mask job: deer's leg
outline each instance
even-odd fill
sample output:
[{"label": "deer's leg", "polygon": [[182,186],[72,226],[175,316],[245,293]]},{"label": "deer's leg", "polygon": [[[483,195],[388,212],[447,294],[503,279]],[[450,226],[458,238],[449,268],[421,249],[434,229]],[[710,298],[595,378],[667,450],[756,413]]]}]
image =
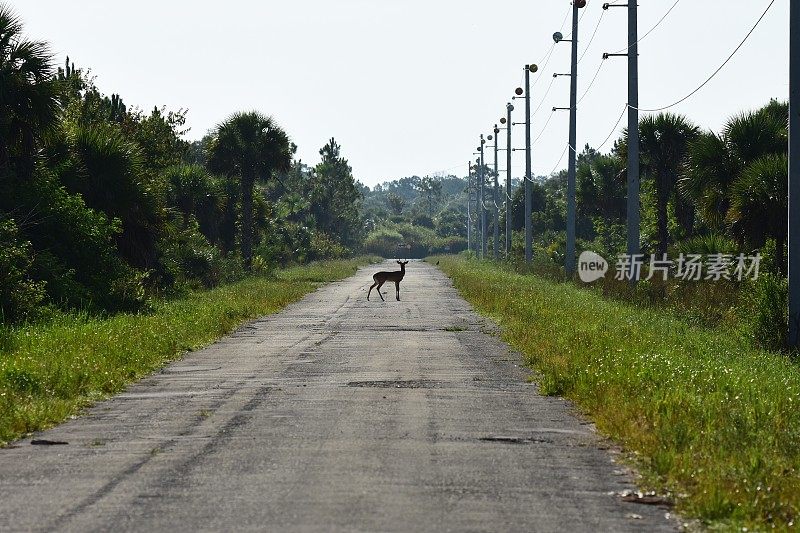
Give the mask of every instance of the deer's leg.
[{"label": "deer's leg", "polygon": [[382,301],[386,301],[385,300],[382,295],[381,290],[381,288],[384,282],[382,281],[380,282],[378,282],[377,289],[377,291]]},{"label": "deer's leg", "polygon": [[399,290],[399,281],[397,281],[396,283],[395,281],[396,289],[396,297],[397,301],[400,301]]},{"label": "deer's leg", "polygon": [[367,299],[369,302],[371,290],[376,286],[378,285],[378,282],[376,280],[370,287],[368,291]]}]

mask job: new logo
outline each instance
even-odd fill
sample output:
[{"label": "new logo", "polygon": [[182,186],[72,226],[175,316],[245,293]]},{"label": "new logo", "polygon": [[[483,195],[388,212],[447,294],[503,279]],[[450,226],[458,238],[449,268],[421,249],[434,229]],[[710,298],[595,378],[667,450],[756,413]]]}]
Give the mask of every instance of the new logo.
[{"label": "new logo", "polygon": [[596,253],[591,251],[585,251],[580,254],[578,262],[578,273],[581,280],[586,283],[590,283],[604,277],[609,268],[608,262],[603,257]]}]

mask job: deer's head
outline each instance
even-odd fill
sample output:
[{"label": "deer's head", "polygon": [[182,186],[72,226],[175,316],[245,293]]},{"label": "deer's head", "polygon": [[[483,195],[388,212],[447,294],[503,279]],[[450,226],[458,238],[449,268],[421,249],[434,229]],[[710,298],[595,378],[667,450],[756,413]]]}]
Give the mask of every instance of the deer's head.
[{"label": "deer's head", "polygon": [[408,260],[406,261],[402,261],[398,260],[397,262],[401,267],[403,270],[405,266],[409,261]]}]

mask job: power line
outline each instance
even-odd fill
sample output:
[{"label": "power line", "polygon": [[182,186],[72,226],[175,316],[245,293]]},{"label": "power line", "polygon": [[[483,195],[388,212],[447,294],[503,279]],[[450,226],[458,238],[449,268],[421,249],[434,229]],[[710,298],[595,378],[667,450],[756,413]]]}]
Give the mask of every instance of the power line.
[{"label": "power line", "polygon": [[605,63],[603,59],[599,65],[597,70],[594,75],[591,81],[582,95],[577,101],[578,105],[587,95],[597,79],[601,69]]},{"label": "power line", "polygon": [[775,0],[771,0],[771,1],[764,11],[744,38],[723,63],[701,84],[687,95],[672,104],[657,108],[651,109],[647,109],[635,107],[631,107],[643,112],[657,112],[665,110],[675,106],[683,102],[691,97],[698,92],[714,78],[730,61],[734,56],[742,47],[766,15],[775,2]]},{"label": "power line", "polygon": [[595,27],[591,37],[584,50],[578,60],[578,64],[580,64],[583,58],[588,51],[596,35],[600,25],[603,19],[603,17],[606,12],[604,9],[601,14]]},{"label": "power line", "polygon": [[[549,60],[549,58],[553,51],[555,47],[556,43],[554,42],[548,51],[537,64],[538,65],[542,63],[544,61]],[[524,77],[524,71],[523,73],[523,79]]]},{"label": "power line", "polygon": [[561,164],[569,146],[569,144],[567,144],[562,152],[560,157],[559,157],[558,161],[553,168],[548,174],[548,176],[553,174],[558,168]]},{"label": "power line", "polygon": [[542,129],[532,142],[531,145],[532,147],[536,145],[539,139],[543,136],[546,131],[549,124],[552,118],[556,111],[552,111],[550,115],[548,117]]},{"label": "power line", "polygon": [[[580,16],[578,21],[580,25],[580,23],[589,10],[585,8],[589,6],[590,0],[587,0],[586,4]],[[572,6],[570,6],[570,8],[567,14],[567,16],[562,23],[561,29],[563,29],[563,27],[566,22],[568,17],[572,10]],[[569,39],[572,35],[572,31],[570,31],[570,32],[565,38],[565,39]]]},{"label": "power line", "polygon": [[[676,0],[666,13],[661,17],[658,22],[637,40],[634,44],[639,44],[643,40],[659,26],[666,18],[677,5],[681,0]],[[629,44],[629,45],[613,53],[619,53],[627,51],[633,44]]]},{"label": "power line", "polygon": [[[549,63],[555,49],[556,43],[554,42],[551,46],[548,52],[542,60],[540,60],[540,64],[543,60],[544,64],[539,68],[539,74],[536,78],[531,85],[531,89],[533,89],[541,78],[546,68]],[[562,31],[573,9],[571,5],[570,5],[566,12],[558,31]]]},{"label": "power line", "polygon": [[541,99],[539,104],[536,108],[531,114],[531,118],[533,118],[538,112],[541,108],[544,103],[544,102],[551,90],[556,79],[557,78],[553,77],[547,89]]},{"label": "power line", "polygon": [[626,103],[623,107],[622,113],[620,115],[611,131],[606,138],[600,145],[596,147],[596,150],[600,151],[602,148],[609,140],[616,131],[625,113],[630,106]]},{"label": "power line", "polygon": [[563,30],[571,13],[573,8],[571,4],[567,10],[561,24],[559,28],[559,32]]},{"label": "power line", "polygon": [[553,43],[548,54],[547,53],[546,59],[544,65],[539,68],[538,75],[531,85],[531,90],[536,86],[538,82],[541,78],[551,59],[555,48],[555,43]]}]

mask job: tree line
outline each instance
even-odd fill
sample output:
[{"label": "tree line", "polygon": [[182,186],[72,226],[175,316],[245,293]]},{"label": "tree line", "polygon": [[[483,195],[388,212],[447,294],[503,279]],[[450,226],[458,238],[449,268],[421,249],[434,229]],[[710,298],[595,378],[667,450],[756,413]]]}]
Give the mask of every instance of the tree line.
[{"label": "tree line", "polygon": [[[727,120],[719,132],[704,130],[682,114],[662,113],[641,118],[639,125],[641,160],[641,223],[642,249],[644,254],[684,253],[761,253],[774,273],[784,274],[786,258],[788,178],[787,142],[788,138],[788,103],[773,100],[761,108],[738,113]],[[577,230],[579,249],[593,250],[611,257],[626,251],[627,130],[621,136],[607,154],[586,145],[578,157],[576,178]],[[533,184],[533,229],[538,251],[562,264],[565,250],[566,200],[566,171],[562,170]],[[519,187],[513,194],[511,213],[513,230],[522,230],[524,223],[524,191]]]},{"label": "tree line", "polygon": [[101,94],[90,72],[68,61],[57,70],[47,43],[25,39],[22,22],[8,6],[0,5],[0,158],[0,313],[5,324],[62,309],[80,309],[92,312],[138,311],[146,308],[152,298],[238,279],[251,271],[266,272],[281,264],[346,255],[359,248],[365,232],[360,209],[362,190],[334,138],[320,150],[320,162],[312,167],[295,158],[296,146],[275,119],[254,110],[230,115],[200,141],[187,142],[186,110],[153,109],[149,113],[127,105],[122,96]]}]

